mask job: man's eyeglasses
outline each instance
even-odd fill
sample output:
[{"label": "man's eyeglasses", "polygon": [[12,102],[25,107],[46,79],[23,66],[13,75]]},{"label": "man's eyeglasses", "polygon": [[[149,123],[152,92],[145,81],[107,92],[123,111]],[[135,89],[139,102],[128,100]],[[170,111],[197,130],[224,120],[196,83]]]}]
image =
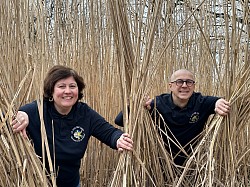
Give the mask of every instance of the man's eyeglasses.
[{"label": "man's eyeglasses", "polygon": [[175,81],[170,82],[172,83],[176,83],[177,86],[182,86],[184,83],[185,82],[188,87],[190,87],[195,84],[195,81],[188,79],[186,80],[178,79]]}]

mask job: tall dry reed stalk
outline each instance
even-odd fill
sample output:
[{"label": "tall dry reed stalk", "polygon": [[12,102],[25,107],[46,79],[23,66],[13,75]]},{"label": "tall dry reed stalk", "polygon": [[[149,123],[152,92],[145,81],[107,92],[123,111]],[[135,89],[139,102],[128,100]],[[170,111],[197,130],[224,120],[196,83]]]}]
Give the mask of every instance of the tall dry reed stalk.
[{"label": "tall dry reed stalk", "polygon": [[[82,160],[81,175],[82,186],[182,186],[249,186],[249,101],[250,96],[249,87],[250,60],[249,53],[249,1],[178,1],[174,2],[170,1],[64,1],[57,1],[0,1],[0,61],[1,65],[0,76],[1,115],[0,166],[0,186],[49,186],[44,166],[34,152],[31,142],[12,132],[10,124],[13,116],[19,106],[36,99],[41,101],[43,80],[48,69],[55,64],[62,64],[67,65],[75,69],[83,76],[87,86],[83,100],[101,114],[114,125],[114,118],[119,111],[123,109],[125,126],[123,130],[131,134],[134,141],[134,152],[120,154],[104,145],[94,139],[90,140],[87,152]],[[143,107],[144,97],[148,95],[152,97],[158,94],[169,91],[167,85],[169,78],[173,71],[180,68],[187,68],[195,73],[197,82],[196,90],[208,95],[217,95],[225,98],[231,102],[232,106],[230,115],[225,118],[215,116],[208,121],[197,146],[193,148],[193,153],[188,160],[184,169],[180,170],[173,165],[171,154],[167,153],[151,118]],[[159,158],[161,158],[168,180],[164,183]],[[51,175],[52,186],[55,186],[54,175]],[[48,148],[44,137],[45,151]],[[129,117],[127,109],[128,104],[130,111]]]}]

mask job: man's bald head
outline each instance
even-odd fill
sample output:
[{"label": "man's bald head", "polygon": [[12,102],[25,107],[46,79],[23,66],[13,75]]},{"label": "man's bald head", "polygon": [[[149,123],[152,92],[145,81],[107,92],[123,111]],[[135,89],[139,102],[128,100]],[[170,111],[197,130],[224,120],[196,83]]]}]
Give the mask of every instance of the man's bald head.
[{"label": "man's bald head", "polygon": [[170,82],[174,81],[178,79],[178,77],[181,77],[183,75],[187,75],[191,78],[190,79],[194,80],[195,78],[194,74],[190,71],[186,69],[180,69],[176,71],[171,75]]}]

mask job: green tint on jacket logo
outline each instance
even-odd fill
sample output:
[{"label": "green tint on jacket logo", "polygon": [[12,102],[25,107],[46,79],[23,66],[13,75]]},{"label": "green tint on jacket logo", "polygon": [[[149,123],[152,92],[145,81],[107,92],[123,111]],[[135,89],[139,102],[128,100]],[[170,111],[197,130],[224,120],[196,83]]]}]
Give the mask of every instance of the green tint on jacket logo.
[{"label": "green tint on jacket logo", "polygon": [[194,112],[191,116],[189,120],[189,123],[196,123],[199,119],[199,113],[198,112]]}]

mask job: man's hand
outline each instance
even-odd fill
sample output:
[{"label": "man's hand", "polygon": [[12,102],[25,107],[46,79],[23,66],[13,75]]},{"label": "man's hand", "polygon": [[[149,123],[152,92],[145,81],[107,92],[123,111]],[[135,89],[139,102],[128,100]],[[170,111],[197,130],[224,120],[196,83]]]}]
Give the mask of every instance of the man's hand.
[{"label": "man's hand", "polygon": [[152,100],[149,96],[145,96],[147,97],[144,97],[144,102],[145,100],[144,107],[149,110],[151,109],[151,103],[153,99]]},{"label": "man's hand", "polygon": [[214,111],[218,114],[222,116],[224,116],[228,115],[228,114],[230,110],[230,103],[224,99],[222,98],[218,100],[217,100],[215,104],[215,108]]}]

